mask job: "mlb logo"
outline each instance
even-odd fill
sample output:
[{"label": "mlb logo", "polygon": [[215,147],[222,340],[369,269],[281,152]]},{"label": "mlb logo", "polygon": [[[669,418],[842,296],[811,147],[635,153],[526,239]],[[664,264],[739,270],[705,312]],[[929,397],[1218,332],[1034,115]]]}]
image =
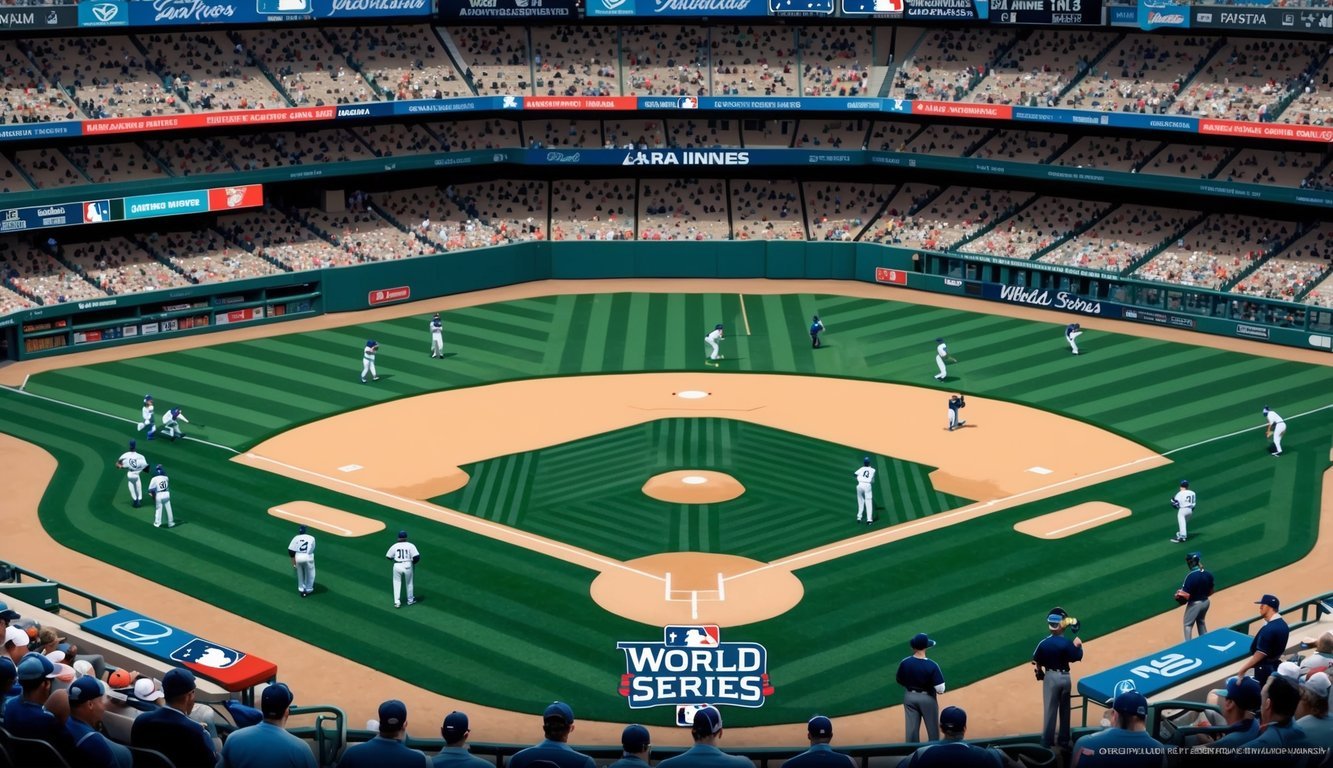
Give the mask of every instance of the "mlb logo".
[{"label": "mlb logo", "polygon": [[1113,697],[1118,696],[1124,693],[1135,692],[1137,689],[1135,681],[1131,679],[1125,679],[1116,683],[1113,690]]},{"label": "mlb logo", "polygon": [[902,13],[904,10],[904,0],[875,0],[874,7],[876,13]]},{"label": "mlb logo", "polygon": [[171,660],[218,669],[224,669],[234,665],[244,658],[244,654],[235,650],[209,642],[203,639],[195,638],[185,645],[175,650],[170,656]]},{"label": "mlb logo", "polygon": [[718,647],[720,640],[719,626],[714,625],[669,625],[664,628],[664,645],[668,647]]},{"label": "mlb logo", "polygon": [[84,211],[84,221],[87,223],[97,223],[104,222],[110,219],[110,214],[109,201],[103,200],[101,201],[92,201],[85,204]]},{"label": "mlb logo", "polygon": [[695,715],[700,709],[713,705],[707,704],[679,705],[676,710],[676,725],[684,727],[692,727]]}]

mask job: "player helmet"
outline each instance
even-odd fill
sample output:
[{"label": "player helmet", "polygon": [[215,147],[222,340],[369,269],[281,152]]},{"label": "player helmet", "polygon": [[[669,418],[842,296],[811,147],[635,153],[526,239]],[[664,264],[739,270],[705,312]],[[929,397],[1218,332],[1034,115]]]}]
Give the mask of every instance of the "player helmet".
[{"label": "player helmet", "polygon": [[154,471],[156,475],[164,475],[165,473],[163,466],[161,464],[157,464]]},{"label": "player helmet", "polygon": [[408,539],[408,534],[406,530],[400,530],[398,533],[398,539]]},{"label": "player helmet", "polygon": [[371,347],[376,346],[376,342],[372,339],[371,339],[366,342],[366,347]]},{"label": "player helmet", "polygon": [[715,325],[715,330],[720,330],[724,328],[723,323],[719,323]]},{"label": "player helmet", "polygon": [[144,396],[144,402],[147,403],[152,401],[153,399],[151,395],[152,394],[149,394]]},{"label": "player helmet", "polygon": [[1270,409],[1267,405],[1262,408],[1262,412],[1265,414],[1269,413]]},{"label": "player helmet", "polygon": [[131,439],[128,444],[131,450],[135,450],[137,447],[137,441],[133,439]]},{"label": "player helmet", "polygon": [[1185,555],[1185,561],[1188,567],[1192,568],[1199,567],[1201,560],[1201,552],[1192,552]]},{"label": "player helmet", "polygon": [[1181,480],[1180,483],[1180,487],[1184,488],[1188,488],[1189,486],[1189,481],[1187,480]]},{"label": "player helmet", "polygon": [[943,337],[935,339],[936,343],[944,343],[944,339],[942,338]]},{"label": "player helmet", "polygon": [[867,456],[863,458],[863,465],[868,467],[871,463],[871,458]]},{"label": "player helmet", "polygon": [[180,408],[173,408],[172,411],[172,415],[174,416],[178,416],[182,413]]},{"label": "player helmet", "polygon": [[298,529],[298,533],[301,534],[306,534],[307,530],[307,526],[305,525],[300,525]]}]

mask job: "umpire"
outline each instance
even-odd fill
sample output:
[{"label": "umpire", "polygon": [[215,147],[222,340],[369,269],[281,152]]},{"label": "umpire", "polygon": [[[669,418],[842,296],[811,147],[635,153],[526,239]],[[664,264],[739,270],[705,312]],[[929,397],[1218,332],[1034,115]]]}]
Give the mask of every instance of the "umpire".
[{"label": "umpire", "polygon": [[1185,604],[1184,623],[1184,640],[1189,641],[1196,626],[1200,637],[1208,632],[1205,622],[1206,615],[1210,606],[1210,597],[1214,590],[1214,576],[1201,566],[1201,552],[1190,552],[1185,557],[1185,562],[1190,570],[1176,594],[1177,599]]},{"label": "umpire", "polygon": [[903,701],[905,720],[905,742],[912,743],[920,742],[920,726],[924,721],[929,741],[938,741],[939,708],[937,698],[945,689],[945,682],[939,665],[934,661],[926,658],[926,650],[937,644],[924,633],[918,633],[909,642],[914,653],[901,661],[897,671],[896,680],[905,690]]},{"label": "umpire", "polygon": [[[1082,642],[1076,637],[1071,641],[1064,636],[1066,629],[1076,635],[1079,630],[1079,622],[1060,607],[1056,607],[1046,616],[1050,634],[1037,645],[1032,657],[1037,681],[1043,681],[1043,720],[1042,745],[1048,748],[1055,744],[1068,752],[1071,740],[1070,727],[1072,689],[1070,671],[1071,664],[1083,660]],[[1058,740],[1056,730],[1058,720],[1059,727]]]}]

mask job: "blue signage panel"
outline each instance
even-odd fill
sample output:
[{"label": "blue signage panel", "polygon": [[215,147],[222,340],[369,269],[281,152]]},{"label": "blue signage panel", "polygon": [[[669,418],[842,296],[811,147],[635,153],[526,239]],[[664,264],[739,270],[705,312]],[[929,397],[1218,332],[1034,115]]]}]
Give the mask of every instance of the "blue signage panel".
[{"label": "blue signage panel", "polygon": [[1159,28],[1187,28],[1191,27],[1190,9],[1189,5],[1179,5],[1171,4],[1163,0],[1139,0],[1137,8],[1137,18],[1139,27],[1144,30],[1151,30]]},{"label": "blue signage panel", "polygon": [[1080,694],[1096,702],[1106,702],[1114,697],[1118,685],[1125,681],[1132,681],[1134,689],[1149,698],[1194,677],[1234,663],[1249,655],[1250,637],[1232,629],[1219,629],[1202,636],[1135,660],[1080,679],[1077,686]]},{"label": "blue signage panel", "polygon": [[575,0],[445,0],[440,3],[439,16],[446,19],[533,19],[574,18],[576,14]]},{"label": "blue signage panel", "polygon": [[834,0],[768,0],[770,13],[777,15],[832,15],[834,11]]},{"label": "blue signage panel", "polygon": [[768,0],[587,0],[586,15],[590,17],[618,16],[665,17],[768,16]]},{"label": "blue signage panel", "polygon": [[83,28],[108,27],[124,27],[129,26],[129,11],[128,4],[122,0],[96,0],[98,1],[80,3],[78,7],[78,27]]},{"label": "blue signage panel", "polygon": [[9,232],[83,224],[83,203],[74,202],[0,210],[0,232]]},{"label": "blue signage panel", "polygon": [[[849,165],[865,163],[864,152],[860,150],[748,149],[660,149],[638,150],[610,149],[551,149],[521,150],[523,164],[542,165],[570,164],[575,165],[662,166],[692,167],[709,166],[739,167],[755,165]],[[519,150],[510,150],[509,157],[517,155]]]},{"label": "blue signage panel", "polygon": [[209,211],[208,194],[206,190],[125,197],[124,206],[126,219],[135,219],[205,212]]},{"label": "blue signage panel", "polygon": [[22,140],[38,138],[82,136],[82,122],[78,121],[0,125],[0,141],[11,140]]},{"label": "blue signage panel", "polygon": [[905,0],[904,18],[935,21],[984,20],[989,17],[989,0]]},{"label": "blue signage panel", "polygon": [[129,25],[134,27],[177,26],[216,23],[234,24],[305,21],[318,19],[400,17],[425,17],[432,13],[431,0],[129,0]]}]

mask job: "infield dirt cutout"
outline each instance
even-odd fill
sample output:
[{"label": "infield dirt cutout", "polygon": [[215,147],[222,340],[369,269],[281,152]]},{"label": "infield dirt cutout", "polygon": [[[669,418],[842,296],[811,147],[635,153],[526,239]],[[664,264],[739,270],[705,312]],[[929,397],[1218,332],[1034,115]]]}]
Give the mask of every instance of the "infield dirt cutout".
[{"label": "infield dirt cutout", "polygon": [[[1036,408],[977,397],[970,399],[968,429],[947,432],[946,391],[878,382],[803,376],[699,372],[584,376],[528,380],[431,393],[380,404],[306,424],[266,441],[232,460],[316,484],[599,571],[591,595],[605,610],[648,624],[703,622],[732,627],[778,616],[798,603],[804,591],[795,570],[1069,490],[1167,464],[1168,460],[1137,443],[1091,425]],[[867,527],[862,534],[765,564],[730,555],[689,552],[667,553],[625,562],[425,501],[466,484],[465,465],[505,455],[544,448],[658,419],[714,416],[750,422],[939,468],[929,476],[937,491],[979,500],[972,504],[893,527]],[[644,478],[644,494],[676,503],[715,503],[738,497],[745,489],[726,473],[696,468]],[[846,523],[855,519],[854,460],[847,471]],[[467,440],[435,441],[434,429],[442,423]],[[680,397],[681,392],[707,393],[701,398]],[[1075,512],[1076,523],[1096,515]],[[1071,524],[1044,524],[1043,532]]]}]

